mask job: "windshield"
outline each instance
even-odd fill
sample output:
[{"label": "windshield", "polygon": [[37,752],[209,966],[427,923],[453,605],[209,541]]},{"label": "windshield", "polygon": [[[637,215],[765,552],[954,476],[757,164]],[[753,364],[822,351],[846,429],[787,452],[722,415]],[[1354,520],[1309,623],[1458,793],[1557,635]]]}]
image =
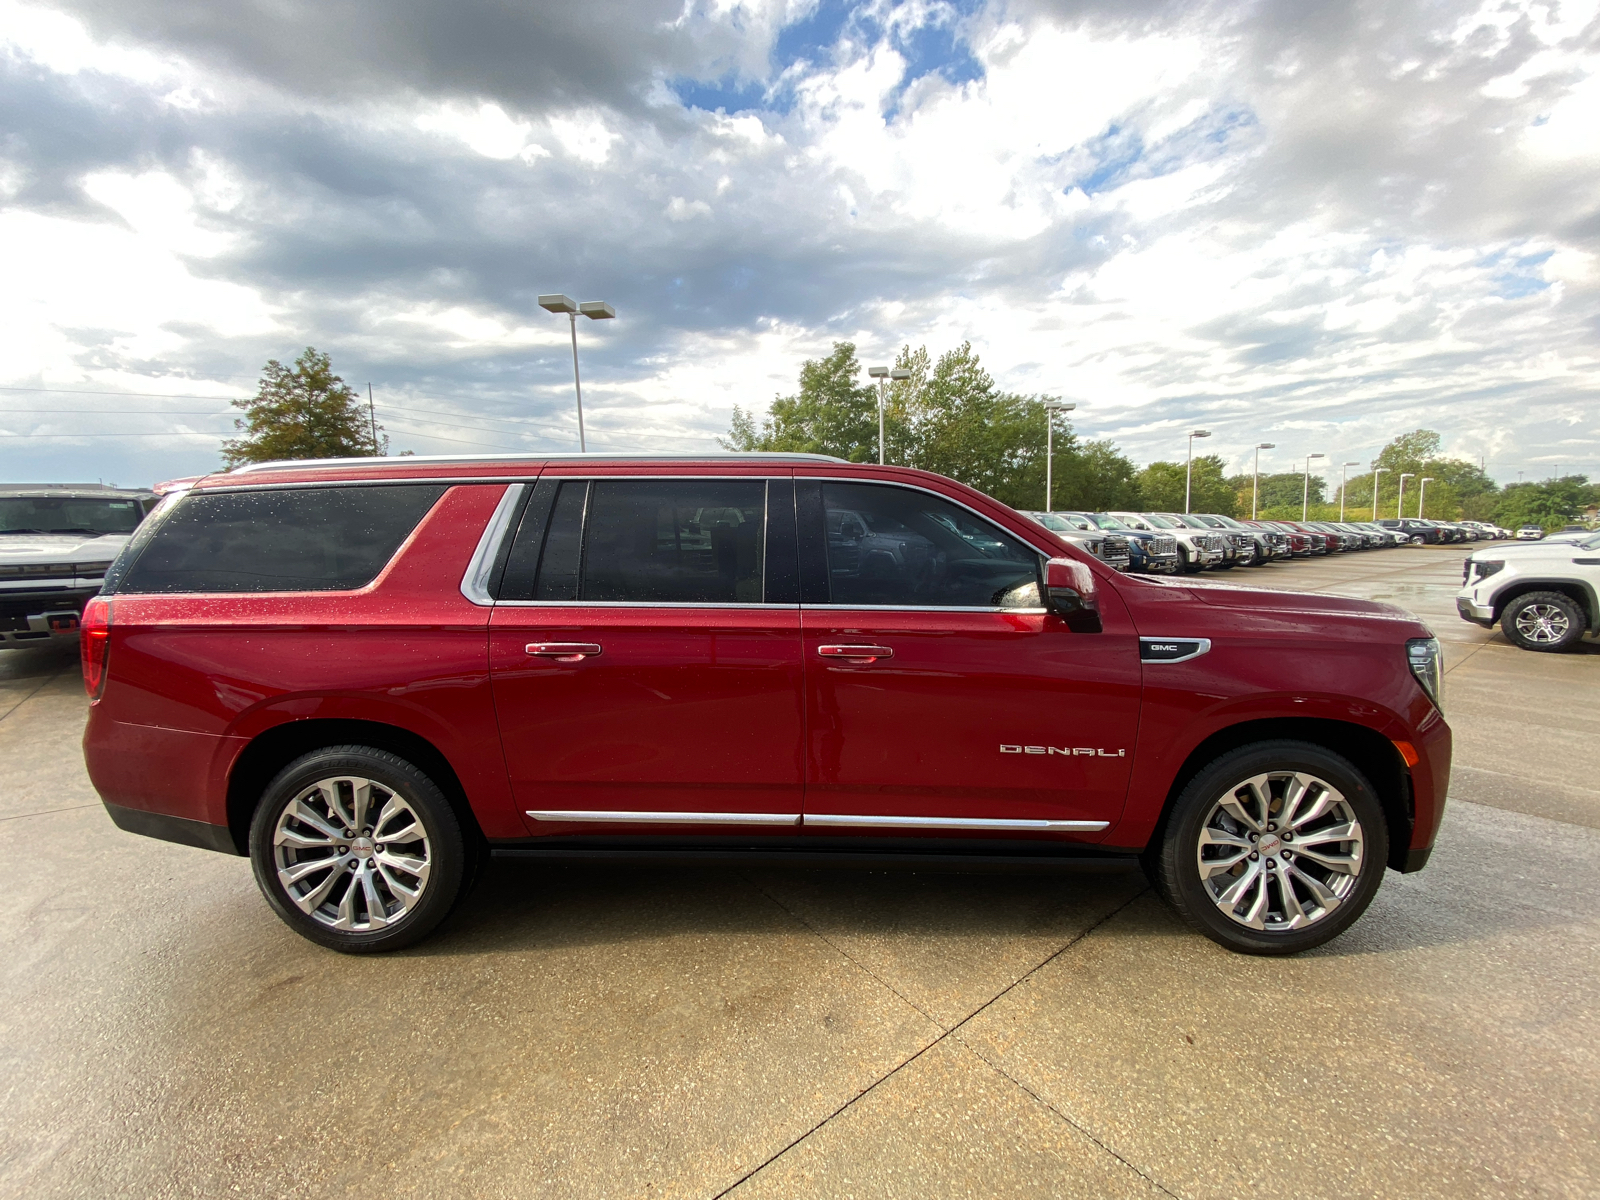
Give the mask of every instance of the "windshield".
[{"label": "windshield", "polygon": [[1183,526],[1175,522],[1163,517],[1150,514],[1143,514],[1143,519],[1148,522],[1155,528],[1170,529],[1184,528]]},{"label": "windshield", "polygon": [[129,535],[138,526],[144,514],[139,502],[133,499],[37,495],[33,496],[0,496],[0,533],[73,533],[99,535],[108,534]]},{"label": "windshield", "polygon": [[1241,530],[1248,529],[1241,522],[1233,518],[1223,515],[1216,515],[1203,518],[1216,524],[1217,527]]},{"label": "windshield", "polygon": [[1130,530],[1134,527],[1107,513],[1092,514],[1092,519],[1102,530]]},{"label": "windshield", "polygon": [[1067,532],[1088,531],[1093,529],[1092,524],[1085,518],[1072,514],[1046,513],[1032,514],[1034,520],[1048,529],[1059,532]]}]

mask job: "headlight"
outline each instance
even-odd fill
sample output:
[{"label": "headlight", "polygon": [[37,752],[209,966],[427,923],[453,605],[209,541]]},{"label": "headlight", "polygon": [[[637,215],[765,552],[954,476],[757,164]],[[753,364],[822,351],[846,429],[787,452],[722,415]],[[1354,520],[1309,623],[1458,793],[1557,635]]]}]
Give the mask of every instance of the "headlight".
[{"label": "headlight", "polygon": [[1443,672],[1440,644],[1436,638],[1410,639],[1406,644],[1408,662],[1412,672],[1437,708],[1442,712],[1442,694]]},{"label": "headlight", "polygon": [[1503,569],[1505,565],[1504,561],[1486,560],[1475,560],[1470,563],[1475,573],[1475,580],[1480,581],[1493,575]]}]

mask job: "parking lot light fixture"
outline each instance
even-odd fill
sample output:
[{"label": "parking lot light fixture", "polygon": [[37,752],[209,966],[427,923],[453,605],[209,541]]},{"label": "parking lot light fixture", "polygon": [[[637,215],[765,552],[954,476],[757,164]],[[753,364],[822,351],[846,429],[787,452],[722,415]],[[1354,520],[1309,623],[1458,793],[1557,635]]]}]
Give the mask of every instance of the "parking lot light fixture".
[{"label": "parking lot light fixture", "polygon": [[1046,400],[1044,404],[1047,420],[1047,471],[1045,512],[1052,512],[1053,466],[1053,435],[1054,417],[1056,413],[1073,411],[1076,407],[1075,403],[1056,400]]},{"label": "parking lot light fixture", "polygon": [[1341,503],[1340,520],[1342,523],[1345,519],[1346,498],[1345,494],[1347,487],[1348,467],[1354,465],[1360,466],[1359,461],[1348,461],[1342,464],[1341,495]]},{"label": "parking lot light fixture", "polygon": [[877,411],[878,421],[878,465],[885,465],[885,392],[890,368],[886,366],[868,366],[868,376],[878,381]]},{"label": "parking lot light fixture", "polygon": [[1255,460],[1253,478],[1252,507],[1252,514],[1251,519],[1255,520],[1257,516],[1259,489],[1259,450],[1277,448],[1271,443],[1259,443],[1255,448]]},{"label": "parking lot light fixture", "polygon": [[593,320],[613,319],[617,315],[614,307],[606,302],[594,301],[577,303],[563,294],[545,294],[538,297],[539,306],[553,313],[563,313],[569,316],[580,451],[586,453],[586,440],[581,401],[581,391],[576,334],[576,316],[581,314]]},{"label": "parking lot light fixture", "polygon": [[1378,506],[1379,500],[1379,476],[1383,473],[1388,472],[1392,469],[1383,467],[1375,467],[1373,471],[1373,485],[1374,489],[1373,500],[1373,521],[1377,522],[1379,510]]},{"label": "parking lot light fixture", "polygon": [[1325,454],[1321,452],[1307,454],[1304,476],[1302,522],[1306,521],[1308,516],[1309,484],[1309,468],[1310,460],[1314,458],[1324,458]]},{"label": "parking lot light fixture", "polygon": [[1419,481],[1418,519],[1423,519],[1426,485],[1429,482],[1433,481],[1433,477],[1422,477]]},{"label": "parking lot light fixture", "polygon": [[1405,480],[1416,477],[1414,473],[1399,473],[1399,494],[1397,500],[1397,519],[1403,518],[1403,500]]},{"label": "parking lot light fixture", "polygon": [[1211,436],[1211,432],[1206,430],[1193,430],[1188,436],[1188,451],[1186,467],[1186,488],[1184,508],[1184,512],[1188,513],[1191,509],[1193,442],[1196,438],[1205,438]]}]

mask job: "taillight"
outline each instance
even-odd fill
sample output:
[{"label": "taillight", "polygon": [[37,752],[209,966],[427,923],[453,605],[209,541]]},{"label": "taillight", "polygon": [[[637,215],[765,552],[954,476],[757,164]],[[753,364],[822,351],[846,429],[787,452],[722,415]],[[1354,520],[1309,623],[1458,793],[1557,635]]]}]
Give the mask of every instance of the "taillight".
[{"label": "taillight", "polygon": [[82,614],[80,626],[80,650],[84,687],[91,700],[99,700],[106,686],[109,654],[109,641],[112,618],[111,601],[101,597],[94,597],[87,604]]}]

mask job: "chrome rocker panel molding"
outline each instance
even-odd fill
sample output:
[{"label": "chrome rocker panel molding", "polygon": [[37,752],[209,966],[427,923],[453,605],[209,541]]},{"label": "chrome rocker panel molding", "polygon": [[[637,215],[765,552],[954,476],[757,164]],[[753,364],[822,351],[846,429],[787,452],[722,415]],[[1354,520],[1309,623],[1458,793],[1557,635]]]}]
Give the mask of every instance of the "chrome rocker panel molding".
[{"label": "chrome rocker panel molding", "polygon": [[527,810],[525,815],[537,821],[553,822],[629,824],[697,824],[720,825],[796,826],[802,821],[801,814],[747,813],[729,812],[637,811],[565,810]]},{"label": "chrome rocker panel molding", "polygon": [[1110,826],[1108,821],[897,816],[888,815],[822,814],[807,816],[796,814],[658,811],[527,810],[525,814],[536,821],[577,823],[796,826],[840,828],[924,829],[929,830],[1023,832],[1098,832]]}]

